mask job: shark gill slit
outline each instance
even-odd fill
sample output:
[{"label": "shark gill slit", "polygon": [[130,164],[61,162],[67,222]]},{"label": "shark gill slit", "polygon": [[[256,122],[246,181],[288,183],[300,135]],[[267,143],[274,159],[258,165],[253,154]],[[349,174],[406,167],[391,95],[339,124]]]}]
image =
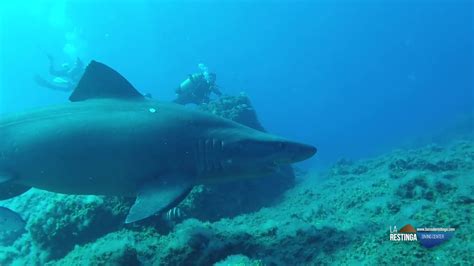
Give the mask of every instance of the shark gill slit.
[{"label": "shark gill slit", "polygon": [[211,151],[210,151],[212,147],[211,148],[212,142],[208,139],[206,139],[205,142],[205,147],[206,169],[207,172],[211,172],[212,168],[212,157]]},{"label": "shark gill slit", "polygon": [[199,174],[205,174],[223,171],[225,167],[223,162],[219,159],[219,155],[223,152],[224,142],[216,139],[199,139],[197,142],[195,156],[196,161],[197,165],[197,170]]},{"label": "shark gill slit", "polygon": [[201,139],[200,141],[199,139],[199,167],[201,172],[204,173],[205,173],[206,169],[205,160],[205,141]]},{"label": "shark gill slit", "polygon": [[219,159],[220,155],[220,146],[219,148],[220,141],[216,139],[214,139],[212,140],[213,148],[213,161],[214,169],[216,172],[220,172],[222,170],[221,165],[221,163]]},{"label": "shark gill slit", "polygon": [[199,138],[196,142],[194,153],[197,174],[200,175],[202,171],[201,162],[201,145],[200,140]]},{"label": "shark gill slit", "polygon": [[208,151],[209,157],[208,155],[209,160],[210,170],[212,173],[214,170],[214,159],[215,157],[213,151],[213,139],[209,139],[209,145],[208,143],[209,147]]}]

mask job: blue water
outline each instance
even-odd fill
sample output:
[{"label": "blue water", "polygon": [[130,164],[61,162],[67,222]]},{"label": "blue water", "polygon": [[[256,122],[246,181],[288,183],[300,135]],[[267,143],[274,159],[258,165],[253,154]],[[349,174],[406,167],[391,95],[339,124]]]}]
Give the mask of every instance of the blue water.
[{"label": "blue water", "polygon": [[[106,63],[120,72],[142,92],[152,93],[154,98],[167,101],[174,99],[174,90],[187,75],[198,71],[197,65],[202,62],[217,74],[217,82],[226,94],[234,95],[244,91],[250,97],[264,126],[273,133],[315,144],[320,151],[308,165],[325,165],[343,157],[355,159],[381,153],[434,135],[465,121],[473,112],[473,1],[399,1],[265,1],[257,3],[245,1],[101,1],[10,1],[1,3],[0,84],[0,112],[11,112],[66,101],[69,94],[47,90],[34,84],[32,77],[36,74],[47,74],[48,62],[45,53],[51,53],[63,61],[72,61],[77,55],[87,61],[93,59]],[[472,129],[472,120],[468,120],[467,127]]]}]

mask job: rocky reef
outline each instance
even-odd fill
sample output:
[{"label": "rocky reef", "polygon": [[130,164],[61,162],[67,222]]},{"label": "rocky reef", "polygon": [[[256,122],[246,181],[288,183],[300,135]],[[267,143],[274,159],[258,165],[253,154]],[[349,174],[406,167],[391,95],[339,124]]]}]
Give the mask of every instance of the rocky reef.
[{"label": "rocky reef", "polygon": [[[316,265],[343,264],[382,265],[387,264],[470,265],[474,260],[474,224],[473,220],[474,186],[474,141],[464,140],[442,146],[432,145],[417,149],[398,150],[379,157],[360,161],[341,160],[324,172],[309,172],[295,185],[292,171],[282,177],[286,180],[265,186],[272,178],[249,184],[245,182],[222,186],[197,186],[180,207],[187,216],[171,226],[158,215],[140,223],[124,225],[123,221],[134,199],[113,197],[64,195],[33,189],[22,195],[0,203],[20,213],[27,222],[26,233],[10,245],[0,247],[0,265]],[[428,249],[415,242],[389,242],[390,226],[402,227],[407,224],[417,227],[452,227],[456,230],[453,238],[434,248]],[[243,96],[224,99],[201,108],[238,120],[241,114],[249,122],[253,112],[248,100]],[[232,112],[232,106],[239,106],[239,111]]]},{"label": "rocky reef", "polygon": [[214,114],[237,122],[243,124],[247,126],[261,131],[265,131],[264,128],[259,121],[256,113],[251,103],[249,98],[243,93],[237,96],[223,96],[214,101],[212,101],[207,104],[203,104],[198,106],[200,110]]}]

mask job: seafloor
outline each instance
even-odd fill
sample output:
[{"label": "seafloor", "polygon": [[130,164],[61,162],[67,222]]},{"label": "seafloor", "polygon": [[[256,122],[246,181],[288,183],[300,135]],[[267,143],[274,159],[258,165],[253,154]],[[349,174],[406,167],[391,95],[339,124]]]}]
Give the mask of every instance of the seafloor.
[{"label": "seafloor", "polygon": [[[189,218],[166,230],[161,229],[159,224],[150,222],[141,225],[123,226],[120,222],[126,214],[129,202],[118,199],[95,196],[67,196],[34,189],[19,197],[1,203],[19,212],[27,219],[27,232],[12,244],[0,247],[0,265],[194,265],[322,265],[334,264],[357,265],[413,264],[436,265],[472,265],[474,261],[474,186],[474,141],[455,141],[448,145],[442,146],[434,145],[412,150],[398,150],[376,158],[353,162],[342,160],[325,173],[307,173],[271,207],[266,207],[254,212],[210,222]],[[399,227],[409,223],[417,227],[456,227],[455,237],[438,246],[428,250],[416,242],[389,242],[389,227],[395,225]]]}]

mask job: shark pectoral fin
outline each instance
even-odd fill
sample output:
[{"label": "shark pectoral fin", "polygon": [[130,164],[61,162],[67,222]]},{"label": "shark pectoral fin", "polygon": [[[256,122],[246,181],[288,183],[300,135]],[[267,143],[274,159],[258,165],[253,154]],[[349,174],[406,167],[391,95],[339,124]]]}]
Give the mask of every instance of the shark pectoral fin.
[{"label": "shark pectoral fin", "polygon": [[5,175],[0,174],[0,200],[5,200],[19,195],[25,192],[31,188],[31,187],[26,186],[19,184],[14,183],[11,176]]},{"label": "shark pectoral fin", "polygon": [[131,208],[127,217],[125,223],[130,223],[144,219],[156,213],[178,204],[188,195],[194,185],[190,184],[165,184],[155,181],[146,184],[138,193],[135,203]]},{"label": "shark pectoral fin", "polygon": [[93,60],[92,60],[85,70],[83,75],[69,99],[71,102],[81,101],[94,98],[105,98],[128,99],[144,99],[143,95],[138,92],[124,77],[114,70],[106,65]]}]

